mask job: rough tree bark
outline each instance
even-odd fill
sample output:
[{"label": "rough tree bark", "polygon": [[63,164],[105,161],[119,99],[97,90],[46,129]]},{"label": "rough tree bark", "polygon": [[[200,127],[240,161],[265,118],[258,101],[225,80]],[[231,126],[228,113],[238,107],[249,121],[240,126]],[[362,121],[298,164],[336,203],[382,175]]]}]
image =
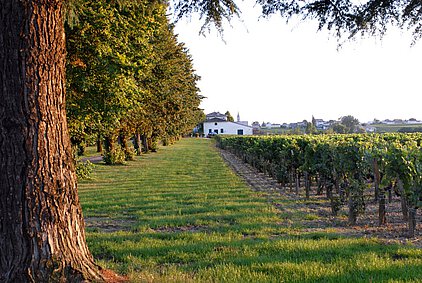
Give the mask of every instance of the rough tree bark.
[{"label": "rough tree bark", "polygon": [[110,136],[106,136],[104,139],[104,146],[105,150],[107,153],[112,151],[114,148],[114,139]]},{"label": "rough tree bark", "polygon": [[65,47],[61,0],[2,0],[0,4],[0,252],[0,282],[76,282],[102,279],[85,242],[84,222],[79,201],[65,113]]},{"label": "rough tree bark", "polygon": [[142,153],[142,152],[141,135],[138,133],[136,133],[135,136],[134,142],[135,141],[134,145],[136,152],[136,153],[139,157]]},{"label": "rough tree bark", "polygon": [[142,145],[142,147],[145,153],[148,153],[149,151],[148,143],[147,138],[147,136],[145,135],[141,135]]},{"label": "rough tree bark", "polygon": [[102,145],[103,141],[103,140],[100,135],[98,135],[97,142],[96,141],[97,151],[98,153],[102,153],[103,149]]},{"label": "rough tree bark", "polygon": [[121,133],[121,135],[119,137],[120,141],[120,145],[122,149],[125,154],[125,160],[128,161],[133,160],[133,157],[129,147],[128,141],[127,137],[125,133]]}]

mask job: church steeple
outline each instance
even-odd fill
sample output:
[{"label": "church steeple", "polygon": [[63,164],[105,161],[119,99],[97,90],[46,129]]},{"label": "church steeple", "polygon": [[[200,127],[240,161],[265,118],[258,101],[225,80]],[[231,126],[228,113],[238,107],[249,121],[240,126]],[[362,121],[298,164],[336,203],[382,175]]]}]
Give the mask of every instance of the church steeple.
[{"label": "church steeple", "polygon": [[238,111],[237,118],[237,122],[240,122],[240,115]]}]

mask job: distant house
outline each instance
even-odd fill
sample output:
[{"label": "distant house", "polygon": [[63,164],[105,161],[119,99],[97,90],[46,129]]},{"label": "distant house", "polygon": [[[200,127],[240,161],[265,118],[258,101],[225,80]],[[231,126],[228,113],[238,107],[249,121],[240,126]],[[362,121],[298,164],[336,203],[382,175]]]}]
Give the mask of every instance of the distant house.
[{"label": "distant house", "polygon": [[315,119],[315,125],[316,129],[321,130],[327,130],[331,125],[328,121],[324,121],[323,119]]},{"label": "distant house", "polygon": [[280,128],[283,126],[281,124],[275,123],[277,124],[272,124],[272,128]]},{"label": "distant house", "polygon": [[240,116],[237,117],[238,122],[233,122],[227,121],[227,117],[225,115],[218,112],[214,112],[206,115],[206,120],[203,122],[204,132],[205,135],[211,134],[232,135],[253,135],[253,127],[248,125],[248,121],[240,121]]},{"label": "distant house", "polygon": [[409,120],[397,119],[392,120],[388,119],[378,122],[381,124],[394,125],[411,124],[422,124],[422,121],[420,121],[414,118],[410,118]]},{"label": "distant house", "polygon": [[281,128],[281,124],[267,122],[265,125],[265,128],[270,129]]},{"label": "distant house", "polygon": [[385,119],[387,120],[383,120],[382,123],[385,124],[390,125],[394,124],[394,121],[393,121],[389,119]]},{"label": "distant house", "polygon": [[299,122],[297,123],[297,127],[305,128],[307,125],[307,121],[305,120],[301,122]]},{"label": "distant house", "polygon": [[414,118],[412,118],[410,119],[405,121],[405,123],[410,124],[421,124],[422,122]]},{"label": "distant house", "polygon": [[368,125],[366,126],[365,127],[365,132],[370,132],[371,133],[376,132],[376,127],[375,127]]},{"label": "distant house", "polygon": [[322,119],[315,119],[315,125],[316,127],[320,126],[324,124],[324,120]]}]

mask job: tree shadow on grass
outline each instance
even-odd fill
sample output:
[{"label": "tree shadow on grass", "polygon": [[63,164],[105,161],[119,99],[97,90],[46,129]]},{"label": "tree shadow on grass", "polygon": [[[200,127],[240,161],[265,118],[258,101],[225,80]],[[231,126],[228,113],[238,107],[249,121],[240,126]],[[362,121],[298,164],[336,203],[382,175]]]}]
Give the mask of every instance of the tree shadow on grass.
[{"label": "tree shadow on grass", "polygon": [[[319,235],[303,237],[280,236],[275,239],[261,238],[241,238],[231,239],[226,235],[207,234],[202,231],[195,233],[187,232],[157,233],[96,234],[91,241],[95,240],[94,255],[98,258],[124,264],[130,264],[129,259],[137,258],[146,262],[153,262],[157,266],[172,266],[183,272],[191,274],[200,274],[205,271],[223,269],[227,266],[240,270],[246,270],[280,281],[317,282],[378,282],[390,280],[417,281],[422,278],[422,251],[398,245],[383,245],[375,240],[365,239],[337,238],[333,235],[324,238]],[[337,272],[331,271],[337,268]]]}]

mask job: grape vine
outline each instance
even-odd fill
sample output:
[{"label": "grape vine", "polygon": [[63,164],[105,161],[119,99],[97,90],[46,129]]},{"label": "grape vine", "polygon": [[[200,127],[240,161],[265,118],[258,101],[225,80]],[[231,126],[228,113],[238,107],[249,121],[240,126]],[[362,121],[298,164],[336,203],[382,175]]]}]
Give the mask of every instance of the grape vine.
[{"label": "grape vine", "polygon": [[408,223],[408,235],[413,238],[415,234],[417,210],[422,204],[422,133],[410,134],[394,133],[396,134],[378,134],[322,135],[309,136],[305,135],[275,136],[217,136],[217,145],[223,149],[229,150],[259,170],[275,178],[284,186],[288,186],[298,194],[303,180],[305,189],[305,198],[309,198],[313,182],[317,194],[321,194],[325,191],[326,196],[330,201],[332,214],[336,216],[341,206],[348,205],[348,221],[350,225],[355,225],[362,214],[368,201],[367,194],[373,194],[372,201],[378,202],[379,218],[379,225],[386,225],[386,193],[390,199],[393,192],[400,197],[403,216],[403,220]]}]

